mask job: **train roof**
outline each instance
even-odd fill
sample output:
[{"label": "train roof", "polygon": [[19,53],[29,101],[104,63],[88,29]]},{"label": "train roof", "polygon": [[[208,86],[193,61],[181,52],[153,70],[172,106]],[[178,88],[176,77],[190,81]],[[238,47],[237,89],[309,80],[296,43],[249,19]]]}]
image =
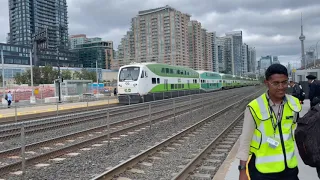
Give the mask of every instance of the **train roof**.
[{"label": "train roof", "polygon": [[161,67],[160,66],[164,67],[179,68],[186,69],[194,71],[196,70],[191,69],[193,68],[183,66],[171,65],[162,63],[152,62],[147,62],[137,63],[133,62],[127,65],[122,66],[119,68],[127,67],[136,66],[140,67],[147,66],[153,66],[153,65],[157,66]]}]

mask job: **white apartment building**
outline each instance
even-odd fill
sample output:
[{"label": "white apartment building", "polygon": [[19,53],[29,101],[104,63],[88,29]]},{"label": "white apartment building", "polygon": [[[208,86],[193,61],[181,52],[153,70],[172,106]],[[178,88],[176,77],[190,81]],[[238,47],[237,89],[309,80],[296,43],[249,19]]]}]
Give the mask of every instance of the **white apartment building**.
[{"label": "white apartment building", "polygon": [[190,15],[181,12],[169,6],[157,8],[143,11],[139,11],[138,16],[132,19],[132,27],[134,34],[135,57],[136,61],[141,62],[156,62],[182,66],[189,66],[188,38],[188,23],[190,20]]}]

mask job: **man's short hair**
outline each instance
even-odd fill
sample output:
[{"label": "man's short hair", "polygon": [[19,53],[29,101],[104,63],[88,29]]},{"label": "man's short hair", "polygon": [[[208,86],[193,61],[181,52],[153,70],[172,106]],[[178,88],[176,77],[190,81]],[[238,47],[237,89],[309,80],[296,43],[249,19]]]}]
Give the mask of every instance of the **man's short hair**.
[{"label": "man's short hair", "polygon": [[282,74],[288,77],[288,72],[286,67],[281,64],[271,64],[273,65],[269,66],[265,73],[265,76],[266,80],[269,80],[272,75],[277,74]]}]

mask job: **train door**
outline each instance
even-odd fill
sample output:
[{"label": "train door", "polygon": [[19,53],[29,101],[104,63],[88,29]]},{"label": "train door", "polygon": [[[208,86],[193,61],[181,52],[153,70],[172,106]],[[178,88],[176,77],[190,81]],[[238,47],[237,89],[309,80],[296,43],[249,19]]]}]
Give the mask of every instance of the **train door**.
[{"label": "train door", "polygon": [[165,91],[168,91],[168,79],[164,79],[164,87]]},{"label": "train door", "polygon": [[190,80],[187,80],[187,84],[189,90],[190,88]]}]

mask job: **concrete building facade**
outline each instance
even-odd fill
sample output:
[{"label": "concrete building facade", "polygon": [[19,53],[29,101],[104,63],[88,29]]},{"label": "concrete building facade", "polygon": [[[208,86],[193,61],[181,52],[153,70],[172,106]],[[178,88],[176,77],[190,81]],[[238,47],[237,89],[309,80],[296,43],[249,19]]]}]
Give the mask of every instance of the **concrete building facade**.
[{"label": "concrete building facade", "polygon": [[213,64],[214,66],[213,61],[213,46],[212,48],[213,44],[213,38],[211,33],[207,32],[205,34],[206,38],[205,43],[205,56],[204,69],[208,71],[214,71]]},{"label": "concrete building facade", "polygon": [[219,72],[235,75],[235,71],[234,54],[234,50],[233,45],[234,39],[233,41],[233,36],[227,36],[225,37],[224,37],[220,40],[223,40],[224,45],[223,46],[224,49],[223,50],[224,54],[222,55],[224,56],[223,60],[224,60],[222,68],[223,70]]},{"label": "concrete building facade", "polygon": [[256,59],[256,51],[254,47],[250,47],[249,49],[250,59],[249,67],[248,71],[251,72],[255,73],[257,68],[256,67],[257,62]]},{"label": "concrete building facade", "polygon": [[197,21],[193,20],[188,23],[188,28],[189,40],[188,38],[189,46],[189,66],[194,69],[197,70],[203,70],[203,62],[204,58],[203,56],[204,54],[202,50],[203,43],[202,42],[203,38],[202,37],[201,27],[201,23]]},{"label": "concrete building facade", "polygon": [[242,70],[241,75],[246,74],[248,71],[248,66],[249,54],[248,45],[244,43],[242,46],[242,55],[241,70]]},{"label": "concrete building facade", "polygon": [[212,53],[212,70],[215,72],[219,72],[219,68],[218,53],[217,39],[216,32],[209,32],[208,34],[210,37],[212,41],[211,43]]},{"label": "concrete building facade", "polygon": [[233,52],[232,50],[233,56],[233,64],[232,62],[233,69],[232,74],[240,76],[242,71],[242,47],[243,43],[242,38],[242,31],[234,31],[232,32],[226,33],[227,38],[228,37],[232,37],[232,44]]},{"label": "concrete building facade", "polygon": [[143,11],[139,11],[138,16],[132,19],[135,47],[135,57],[136,61],[141,62],[156,62],[169,64],[173,65],[184,66],[189,66],[188,38],[188,23],[190,20],[190,15],[181,12],[169,6],[157,8]]}]

